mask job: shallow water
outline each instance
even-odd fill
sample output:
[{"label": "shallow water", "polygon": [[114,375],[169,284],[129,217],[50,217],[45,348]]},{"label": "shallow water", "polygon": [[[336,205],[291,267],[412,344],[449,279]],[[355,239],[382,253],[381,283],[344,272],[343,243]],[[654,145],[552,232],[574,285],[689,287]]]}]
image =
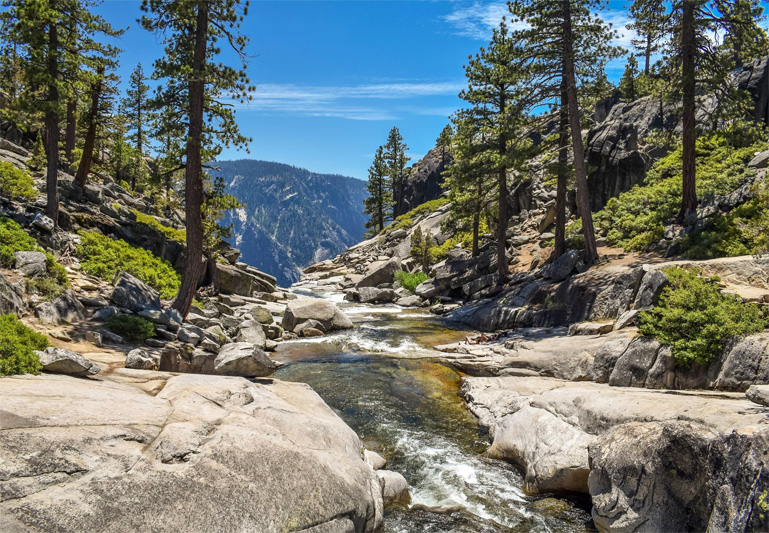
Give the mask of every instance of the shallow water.
[{"label": "shallow water", "polygon": [[431,532],[592,531],[590,516],[585,507],[563,500],[526,496],[522,490],[522,477],[512,465],[483,456],[490,441],[457,393],[461,384],[459,373],[435,361],[431,346],[462,339],[466,335],[421,310],[406,310],[393,306],[370,306],[342,303],[339,294],[327,293],[322,296],[340,304],[356,325],[353,330],[311,340],[282,343],[275,358],[286,364],[275,374],[276,378],[307,383],[357,432],[366,448],[377,451],[388,460],[387,468],[404,474],[411,488],[412,509],[388,509],[385,514],[385,532]]}]

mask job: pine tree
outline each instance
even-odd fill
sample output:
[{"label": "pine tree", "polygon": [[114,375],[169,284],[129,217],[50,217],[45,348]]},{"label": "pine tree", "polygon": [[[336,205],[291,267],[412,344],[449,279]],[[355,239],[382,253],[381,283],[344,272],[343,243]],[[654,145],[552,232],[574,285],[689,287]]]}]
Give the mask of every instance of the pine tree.
[{"label": "pine tree", "polygon": [[436,146],[441,147],[442,163],[445,168],[446,160],[446,155],[451,151],[452,140],[454,135],[454,131],[451,124],[447,124],[441,132],[439,136],[436,141]]},{"label": "pine tree", "polygon": [[634,0],[630,7],[629,12],[631,22],[627,25],[628,29],[634,30],[639,35],[639,39],[633,39],[632,44],[640,56],[644,58],[644,75],[649,76],[651,72],[651,59],[654,54],[660,52],[662,43],[666,36],[668,16],[665,0]]},{"label": "pine tree", "polygon": [[387,164],[393,199],[393,217],[399,216],[405,213],[404,204],[404,190],[407,177],[406,172],[406,166],[410,158],[405,154],[408,150],[407,145],[403,142],[403,138],[397,127],[393,127],[389,133],[387,142],[384,147],[384,157]]},{"label": "pine tree", "polygon": [[96,2],[85,0],[7,0],[3,6],[7,8],[0,15],[3,39],[18,46],[19,55],[24,63],[25,85],[23,99],[25,104],[43,115],[46,134],[46,150],[47,162],[46,179],[47,201],[46,213],[57,225],[59,208],[58,185],[60,125],[64,112],[63,106],[73,96],[76,71],[93,67],[93,59],[100,56],[111,48],[95,40],[100,35],[116,36],[122,33],[115,30],[99,16],[89,10]]},{"label": "pine tree", "polygon": [[29,167],[34,170],[41,170],[47,166],[46,155],[43,140],[43,134],[38,133],[36,137],[36,141],[30,158],[28,162]]},{"label": "pine tree", "polygon": [[424,272],[428,272],[432,263],[433,258],[430,250],[433,245],[433,240],[431,232],[428,230],[424,235],[421,228],[418,224],[412,234],[410,256],[416,260],[420,267]]},{"label": "pine tree", "polygon": [[148,109],[149,92],[150,88],[145,82],[145,76],[140,62],[130,75],[126,98],[122,101],[127,121],[126,127],[131,132],[131,139],[134,144],[137,156],[131,179],[131,189],[135,191],[137,177],[141,182],[144,178],[144,160],[146,136],[146,124],[151,121]]},{"label": "pine tree", "polygon": [[584,156],[585,152],[582,134],[579,92],[581,88],[593,86],[605,76],[605,65],[609,59],[620,56],[621,51],[610,43],[616,33],[595,14],[605,6],[604,0],[513,0],[510,4],[510,10],[516,20],[524,27],[514,32],[513,38],[518,44],[518,60],[524,65],[520,68],[528,77],[524,83],[528,88],[535,106],[547,105],[555,101],[560,101],[567,116],[574,159],[574,167],[577,190],[577,200],[585,243],[585,261],[591,263],[598,257],[587,182],[587,170]]},{"label": "pine tree", "polygon": [[625,100],[629,102],[636,100],[637,96],[636,81],[639,73],[638,70],[638,62],[634,55],[630,55],[628,58],[625,70],[620,81],[619,87]]},{"label": "pine tree", "polygon": [[510,171],[521,171],[523,162],[527,159],[531,143],[524,134],[527,119],[526,112],[530,107],[530,92],[522,83],[524,77],[523,64],[516,59],[521,52],[518,48],[518,44],[509,31],[504,19],[499,28],[495,29],[490,43],[471,59],[464,68],[469,87],[460,93],[460,97],[470,105],[463,118],[475,123],[475,129],[483,134],[473,142],[482,143],[481,149],[486,152],[485,161],[489,163],[495,179],[497,260],[499,279],[504,280],[508,278],[508,266],[506,256],[507,229],[509,220],[508,208],[509,186],[508,180]]},{"label": "pine tree", "polygon": [[[141,8],[146,13],[142,18],[143,27],[159,36],[165,46],[165,56],[155,62],[154,78],[166,80],[155,100],[157,107],[168,109],[168,119],[185,125],[187,129],[184,159],[185,181],[186,243],[186,263],[180,289],[172,305],[184,315],[188,313],[203,271],[204,235],[202,212],[204,197],[204,179],[203,162],[215,159],[224,145],[244,146],[250,141],[241,134],[235,120],[234,107],[223,98],[241,102],[249,100],[254,89],[250,84],[245,71],[247,37],[239,33],[240,25],[248,9],[248,2],[240,0],[214,3],[201,0],[143,0]],[[220,41],[227,43],[241,60],[240,70],[217,61],[221,53]]]},{"label": "pine tree", "polygon": [[389,171],[384,154],[384,147],[381,146],[377,149],[373,163],[369,170],[369,178],[367,184],[368,197],[364,201],[364,213],[370,216],[366,226],[369,230],[367,235],[373,236],[381,232],[392,217],[392,185],[390,180]]}]

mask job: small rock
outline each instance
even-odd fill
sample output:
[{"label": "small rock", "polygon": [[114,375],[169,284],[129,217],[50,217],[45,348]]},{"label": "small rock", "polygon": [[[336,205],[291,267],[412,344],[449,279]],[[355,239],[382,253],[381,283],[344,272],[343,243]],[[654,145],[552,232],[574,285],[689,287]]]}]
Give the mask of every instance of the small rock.
[{"label": "small rock", "polygon": [[38,211],[32,221],[32,225],[42,230],[49,232],[53,231],[55,225],[53,220],[47,216],[39,212]]},{"label": "small rock", "polygon": [[112,332],[105,329],[99,330],[103,340],[109,342],[117,344],[124,344],[124,339],[120,336]]},{"label": "small rock", "polygon": [[261,348],[265,347],[266,335],[261,324],[255,320],[247,320],[239,325],[237,336],[235,340],[238,342],[242,342],[251,343]]},{"label": "small rock", "polygon": [[316,337],[323,336],[324,334],[321,330],[314,328],[310,327],[306,327],[301,330],[299,334],[303,337]]},{"label": "small rock", "polygon": [[746,393],[746,397],[751,401],[760,405],[769,406],[769,385],[751,385],[748,389]]},{"label": "small rock", "polygon": [[31,251],[22,251],[18,252],[14,252],[15,261],[14,268],[27,277],[35,279],[45,275],[47,271],[47,262],[45,254],[41,252]]},{"label": "small rock", "polygon": [[144,370],[157,370],[157,365],[153,358],[145,351],[141,349],[133,349],[128,354],[125,363],[125,368]]},{"label": "small rock", "polygon": [[166,343],[162,340],[153,338],[150,338],[145,340],[145,344],[150,347],[155,348],[160,348],[164,347]]},{"label": "small rock", "polygon": [[267,351],[272,352],[276,350],[278,346],[278,344],[275,340],[268,339],[265,344],[265,351]]},{"label": "small rock", "polygon": [[274,319],[271,313],[265,308],[257,306],[253,308],[250,312],[251,315],[255,320],[264,325],[269,325],[274,323]]},{"label": "small rock", "polygon": [[116,307],[112,306],[108,306],[98,310],[93,314],[92,319],[99,321],[105,321],[112,317],[117,315],[118,311]]},{"label": "small rock", "polygon": [[214,362],[214,372],[219,375],[254,377],[263,377],[272,374],[277,368],[274,362],[258,347],[251,343],[239,342],[225,344],[220,350]]},{"label": "small rock", "polygon": [[411,500],[408,484],[404,477],[399,473],[386,470],[377,470],[376,473],[379,480],[382,491],[382,495],[385,505],[408,505]]},{"label": "small rock", "polygon": [[98,308],[105,307],[109,306],[109,302],[104,298],[100,296],[93,297],[89,297],[85,296],[86,297],[79,297],[79,301],[86,307],[94,307]]},{"label": "small rock", "polygon": [[638,310],[630,310],[623,313],[617,320],[614,326],[614,330],[619,330],[630,326],[635,325],[637,316],[639,312]]},{"label": "small rock", "polygon": [[109,299],[117,305],[135,312],[140,312],[146,309],[161,309],[160,299],[158,292],[148,286],[143,282],[137,278],[125,272],[121,271],[116,274],[113,283],[115,287]]},{"label": "small rock", "polygon": [[188,343],[196,346],[201,340],[204,336],[204,332],[199,328],[194,326],[186,325],[177,331],[177,336],[180,341],[184,343]]},{"label": "small rock", "polygon": [[98,347],[102,347],[103,344],[102,335],[99,331],[90,330],[86,332],[85,336],[85,340],[91,343]]},{"label": "small rock", "polygon": [[375,452],[370,450],[364,450],[364,461],[371,466],[373,470],[381,470],[386,466],[387,462],[382,456]]}]

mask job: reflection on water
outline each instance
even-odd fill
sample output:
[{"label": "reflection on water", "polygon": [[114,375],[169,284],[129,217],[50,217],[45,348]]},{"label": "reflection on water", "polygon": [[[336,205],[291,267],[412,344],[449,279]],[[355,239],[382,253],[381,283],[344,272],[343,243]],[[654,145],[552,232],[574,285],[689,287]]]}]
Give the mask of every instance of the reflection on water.
[{"label": "reflection on water", "polygon": [[[282,343],[276,358],[286,364],[276,374],[277,378],[308,383],[360,436],[365,447],[378,451],[388,460],[388,468],[402,473],[411,485],[412,510],[387,510],[385,518],[386,532],[430,532],[587,531],[591,525],[589,512],[560,500],[530,498],[521,491],[522,477],[511,465],[483,456],[489,442],[459,396],[460,378],[456,372],[430,359],[435,354],[429,348],[436,344],[455,341],[464,337],[464,333],[449,329],[436,318],[421,311],[342,304],[357,326],[354,330],[311,340]],[[440,513],[434,512],[436,507],[446,508]]]}]

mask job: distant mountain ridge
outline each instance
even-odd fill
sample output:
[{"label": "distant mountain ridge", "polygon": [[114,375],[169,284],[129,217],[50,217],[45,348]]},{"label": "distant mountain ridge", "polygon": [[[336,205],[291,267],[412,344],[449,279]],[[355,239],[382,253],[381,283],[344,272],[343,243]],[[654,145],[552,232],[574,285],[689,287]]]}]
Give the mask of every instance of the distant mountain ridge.
[{"label": "distant mountain ridge", "polygon": [[302,269],[310,264],[334,257],[363,239],[367,217],[363,213],[363,200],[367,197],[366,182],[355,178],[331,174],[321,174],[281,163],[244,159],[216,162],[220,170],[214,174],[223,177],[226,190],[245,205],[230,216],[226,223],[233,223],[233,237],[228,241],[240,250],[244,261],[276,277],[280,285],[287,286],[299,279]]}]

